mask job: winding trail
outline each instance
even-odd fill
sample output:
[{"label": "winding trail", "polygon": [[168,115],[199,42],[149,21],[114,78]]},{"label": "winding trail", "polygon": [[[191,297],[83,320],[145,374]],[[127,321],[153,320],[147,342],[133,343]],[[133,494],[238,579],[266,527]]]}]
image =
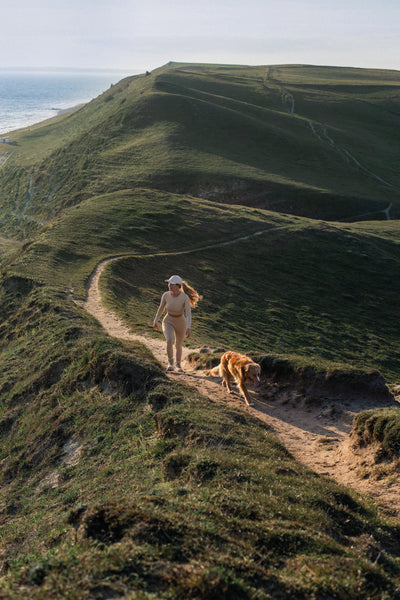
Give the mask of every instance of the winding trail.
[{"label": "winding trail", "polygon": [[[313,135],[323,144],[327,144],[351,167],[360,171],[369,177],[374,179],[383,185],[397,191],[400,191],[400,187],[384,179],[360,163],[360,161],[347,150],[337,145],[335,141],[330,137],[327,131],[327,127],[318,122],[308,121],[308,124]],[[295,99],[292,93],[282,86],[281,82],[273,77],[273,67],[269,67],[265,77],[265,81],[274,86],[279,90],[282,104],[287,110],[290,115],[295,115]],[[387,220],[391,220],[390,211],[392,207],[392,202],[384,209],[375,211],[371,214],[382,212]],[[353,219],[360,217],[368,215],[355,215]]]},{"label": "winding trail", "polygon": [[[363,165],[347,150],[338,146],[334,140],[328,135],[326,127],[310,121],[308,123],[313,135],[317,137],[319,141],[323,143],[326,142],[344,159],[347,164],[356,168],[385,186],[400,192],[400,187],[397,186],[387,181],[376,174]],[[383,212],[389,220],[390,219],[389,210],[391,207],[391,203],[388,208],[381,211],[375,211],[378,212]]]},{"label": "winding trail", "polygon": [[[386,479],[376,480],[359,474],[374,464],[374,452],[370,450],[366,451],[355,451],[352,445],[350,434],[354,417],[358,412],[378,406],[374,399],[365,397],[337,399],[310,406],[294,390],[282,389],[276,384],[266,381],[257,392],[249,390],[255,406],[246,408],[237,390],[229,395],[221,385],[219,379],[209,377],[206,371],[193,370],[186,360],[189,352],[201,350],[185,347],[183,354],[184,373],[167,373],[167,377],[194,387],[213,402],[229,403],[248,411],[269,426],[298,461],[320,474],[334,479],[339,483],[352,487],[359,493],[367,495],[392,517],[400,514],[399,497],[400,485],[397,479],[389,485]],[[99,281],[105,266],[112,261],[125,258],[118,256],[100,261],[89,281],[86,301],[82,305],[86,311],[95,317],[109,335],[117,338],[138,341],[148,347],[159,362],[166,366],[166,348],[163,334],[156,337],[136,335],[117,315],[103,308],[99,287]],[[233,241],[214,245],[210,247],[227,244]]]}]

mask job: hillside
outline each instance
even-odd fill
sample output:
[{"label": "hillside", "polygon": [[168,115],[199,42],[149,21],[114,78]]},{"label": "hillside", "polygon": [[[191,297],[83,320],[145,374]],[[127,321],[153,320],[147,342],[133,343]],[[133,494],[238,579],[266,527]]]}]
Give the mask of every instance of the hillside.
[{"label": "hillside", "polygon": [[[1,252],[0,325],[0,515],[2,542],[0,553],[0,598],[170,598],[283,599],[400,598],[399,510],[384,513],[376,502],[299,463],[256,410],[247,412],[238,399],[199,393],[196,380],[205,380],[204,367],[227,348],[250,353],[263,365],[263,406],[280,403],[280,414],[302,408],[304,419],[318,402],[349,403],[355,394],[360,408],[376,409],[360,415],[354,435],[379,460],[390,459],[391,470],[378,463],[383,484],[398,490],[398,409],[391,394],[400,381],[398,307],[400,261],[398,144],[399,72],[303,66],[252,67],[171,63],[149,74],[127,78],[81,109],[11,135],[13,144],[0,150],[0,248]],[[169,274],[179,272],[204,295],[194,314],[193,336],[187,342],[196,370],[181,379],[166,376],[164,367],[142,342],[158,338],[150,325]],[[98,262],[113,256],[100,281],[104,306],[114,310],[140,341],[110,336],[84,307],[88,283]],[[340,400],[328,385],[340,387]]]},{"label": "hillside", "polygon": [[336,220],[358,220],[360,215],[374,213],[375,218],[385,218],[384,210],[391,204],[391,217],[397,216],[400,184],[397,166],[399,161],[396,131],[399,124],[399,72],[391,72],[299,66],[263,67],[233,67],[170,64],[150,74],[127,78],[81,109],[57,121],[14,134],[15,148],[1,171],[0,201],[3,208],[3,227],[24,234],[53,219],[64,208],[98,195],[140,187],[150,187],[212,200],[246,205],[299,215]]}]

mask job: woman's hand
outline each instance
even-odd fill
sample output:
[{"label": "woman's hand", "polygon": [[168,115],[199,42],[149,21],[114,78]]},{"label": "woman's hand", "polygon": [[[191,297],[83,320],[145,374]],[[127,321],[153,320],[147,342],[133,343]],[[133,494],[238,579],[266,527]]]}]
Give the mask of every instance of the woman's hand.
[{"label": "woman's hand", "polygon": [[153,326],[155,331],[158,331],[158,323],[156,320],[153,324]]},{"label": "woman's hand", "polygon": [[191,333],[191,329],[189,328],[187,328],[186,331],[186,337],[190,337]]}]

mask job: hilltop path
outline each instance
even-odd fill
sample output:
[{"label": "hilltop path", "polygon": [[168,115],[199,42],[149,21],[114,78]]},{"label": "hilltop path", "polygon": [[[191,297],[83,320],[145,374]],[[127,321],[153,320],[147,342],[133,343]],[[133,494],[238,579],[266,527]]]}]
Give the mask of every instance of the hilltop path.
[{"label": "hilltop path", "polygon": [[[372,398],[368,399],[363,398],[347,400],[342,404],[337,401],[322,405],[306,407],[300,402],[288,402],[288,398],[280,392],[277,385],[266,382],[265,387],[268,393],[262,400],[255,391],[250,391],[255,406],[247,408],[237,392],[229,395],[221,385],[219,379],[209,377],[205,371],[193,370],[186,360],[188,353],[197,350],[184,348],[183,357],[184,374],[168,373],[168,377],[192,386],[212,401],[231,404],[249,411],[254,415],[269,425],[287,448],[297,460],[314,471],[353,488],[358,492],[369,496],[383,509],[393,515],[400,515],[400,508],[398,502],[400,487],[398,481],[389,486],[385,479],[374,481],[367,477],[363,478],[359,477],[360,469],[373,465],[374,450],[368,450],[353,452],[350,435],[353,418],[360,411],[376,407]],[[97,319],[109,335],[118,338],[139,341],[148,347],[158,361],[166,367],[166,345],[162,332],[157,338],[135,334],[116,314],[105,309],[102,304],[99,288],[99,280],[105,267],[110,261],[117,260],[122,257],[116,257],[100,261],[89,280],[87,298],[82,307]]]},{"label": "hilltop path", "polygon": [[[326,125],[308,120],[308,124],[313,135],[324,145],[328,144],[348,165],[360,171],[369,177],[374,179],[383,185],[400,192],[400,190],[398,186],[384,179],[365,166],[354,156],[346,149],[339,146],[328,133]],[[288,113],[295,116],[295,98],[282,84],[280,80],[273,77],[274,68],[271,65],[266,72],[265,80],[277,88],[280,93],[282,105],[286,108]],[[364,215],[354,215],[352,219],[360,218],[372,214],[382,212],[385,216],[386,220],[390,220],[390,209],[393,207],[391,202],[385,209],[377,210],[372,213],[367,213]]]}]

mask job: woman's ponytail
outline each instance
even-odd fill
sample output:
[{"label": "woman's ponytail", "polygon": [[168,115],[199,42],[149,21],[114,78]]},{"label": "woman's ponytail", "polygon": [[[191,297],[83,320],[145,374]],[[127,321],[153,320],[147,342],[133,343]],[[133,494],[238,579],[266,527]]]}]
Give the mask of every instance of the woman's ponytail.
[{"label": "woman's ponytail", "polygon": [[197,304],[198,302],[202,297],[199,294],[195,289],[188,285],[186,281],[183,281],[182,286],[183,291],[189,298],[190,304],[193,309]]}]

